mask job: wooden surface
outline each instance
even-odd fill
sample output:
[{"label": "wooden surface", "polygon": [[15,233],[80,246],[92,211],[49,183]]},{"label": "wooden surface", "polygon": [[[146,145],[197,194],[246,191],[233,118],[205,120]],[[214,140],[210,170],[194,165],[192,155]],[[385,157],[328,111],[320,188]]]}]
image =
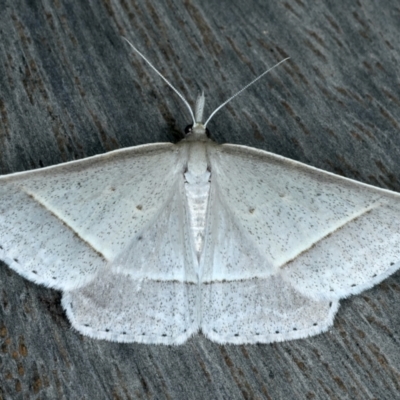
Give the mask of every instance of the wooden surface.
[{"label": "wooden surface", "polygon": [[[208,127],[216,141],[242,144],[264,149],[338,174],[400,192],[400,67],[400,9],[398,0],[321,1],[291,0],[281,1],[256,1],[102,0],[83,1],[55,0],[0,0],[0,173],[33,169],[143,143],[177,140],[190,119],[179,99],[131,50],[121,38],[121,34],[137,45],[191,102],[202,88],[207,95],[206,114],[272,64],[289,55],[291,60],[274,71],[218,113]],[[343,301],[331,331],[308,339],[264,345],[220,346],[198,335],[179,347],[111,343],[89,339],[72,330],[60,304],[61,293],[28,282],[0,262],[0,399],[256,399],[400,399],[400,272],[358,296]]]}]

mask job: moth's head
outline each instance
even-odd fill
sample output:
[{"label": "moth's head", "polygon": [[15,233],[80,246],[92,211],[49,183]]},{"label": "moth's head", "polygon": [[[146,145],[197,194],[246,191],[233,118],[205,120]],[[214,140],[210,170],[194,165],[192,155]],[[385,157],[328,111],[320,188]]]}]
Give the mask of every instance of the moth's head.
[{"label": "moth's head", "polygon": [[204,91],[197,97],[194,110],[194,120],[195,122],[189,125],[185,129],[185,137],[192,137],[197,140],[203,137],[211,137],[208,130],[203,122],[203,114],[204,110],[205,100]]},{"label": "moth's head", "polygon": [[184,132],[186,137],[192,136],[197,138],[203,136],[210,138],[210,133],[208,129],[201,123],[194,123],[196,124],[191,124],[186,126]]}]

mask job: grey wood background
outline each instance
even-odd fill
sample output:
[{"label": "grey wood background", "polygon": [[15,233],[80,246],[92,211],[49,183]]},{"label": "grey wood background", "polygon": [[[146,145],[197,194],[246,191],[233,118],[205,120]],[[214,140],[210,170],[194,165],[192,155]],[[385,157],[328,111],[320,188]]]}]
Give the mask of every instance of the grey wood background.
[{"label": "grey wood background", "polygon": [[[190,117],[177,97],[131,50],[120,36],[127,36],[192,102],[201,88],[205,90],[209,112],[262,71],[288,55],[292,58],[218,113],[209,126],[214,140],[253,146],[380,187],[400,191],[400,95],[399,72],[400,50],[400,8],[398,0],[265,1],[123,0],[0,0],[0,174],[37,168],[149,142],[177,141]],[[0,262],[0,399],[9,399],[305,399],[400,399],[400,272],[375,288],[343,301],[331,331],[308,339],[264,345],[220,346],[198,335],[179,347],[111,343],[89,339],[72,330],[60,304],[60,293],[28,282]]]}]

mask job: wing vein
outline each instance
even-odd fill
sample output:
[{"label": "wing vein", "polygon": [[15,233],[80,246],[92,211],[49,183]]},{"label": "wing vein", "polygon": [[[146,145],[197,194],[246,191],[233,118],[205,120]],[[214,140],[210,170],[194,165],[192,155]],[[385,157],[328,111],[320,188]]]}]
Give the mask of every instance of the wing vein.
[{"label": "wing vein", "polygon": [[105,255],[98,249],[97,249],[89,242],[82,237],[67,221],[59,216],[51,207],[47,205],[42,201],[32,192],[21,186],[21,190],[26,193],[29,197],[42,207],[58,220],[76,236],[86,245],[93,251],[106,261],[109,261]]},{"label": "wing vein", "polygon": [[378,200],[371,205],[355,213],[344,220],[343,220],[341,224],[337,226],[333,229],[328,232],[323,234],[320,238],[314,241],[311,245],[306,248],[301,250],[297,254],[281,264],[278,268],[284,268],[288,266],[292,262],[302,254],[304,254],[323,240],[343,228],[350,223],[353,222],[371,211],[375,208],[379,202]]}]

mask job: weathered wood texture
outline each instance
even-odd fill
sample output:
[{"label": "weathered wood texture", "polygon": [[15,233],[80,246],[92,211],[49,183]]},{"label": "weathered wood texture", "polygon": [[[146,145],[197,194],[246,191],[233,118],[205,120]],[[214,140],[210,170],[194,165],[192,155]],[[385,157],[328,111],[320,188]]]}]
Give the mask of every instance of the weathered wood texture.
[{"label": "weathered wood texture", "polygon": [[[263,149],[336,173],[400,192],[400,68],[400,9],[398,0],[321,1],[287,0],[283,2],[254,0],[245,1],[113,0],[72,1],[68,0],[0,0],[0,173],[25,170],[81,158],[119,148],[152,142],[177,140],[189,117],[179,99],[132,51],[119,36],[124,35],[137,45],[191,101],[204,87],[209,112],[262,71],[289,54],[292,58],[217,114],[209,127],[215,140],[243,144]],[[331,331],[309,339],[265,345],[220,346],[198,335],[182,346],[174,347],[113,343],[86,338],[71,329],[60,305],[60,293],[25,281],[1,262],[0,267],[0,399],[132,399],[136,398],[179,399],[243,398],[292,399],[387,399],[400,397],[400,272],[371,290],[343,302]]]}]

